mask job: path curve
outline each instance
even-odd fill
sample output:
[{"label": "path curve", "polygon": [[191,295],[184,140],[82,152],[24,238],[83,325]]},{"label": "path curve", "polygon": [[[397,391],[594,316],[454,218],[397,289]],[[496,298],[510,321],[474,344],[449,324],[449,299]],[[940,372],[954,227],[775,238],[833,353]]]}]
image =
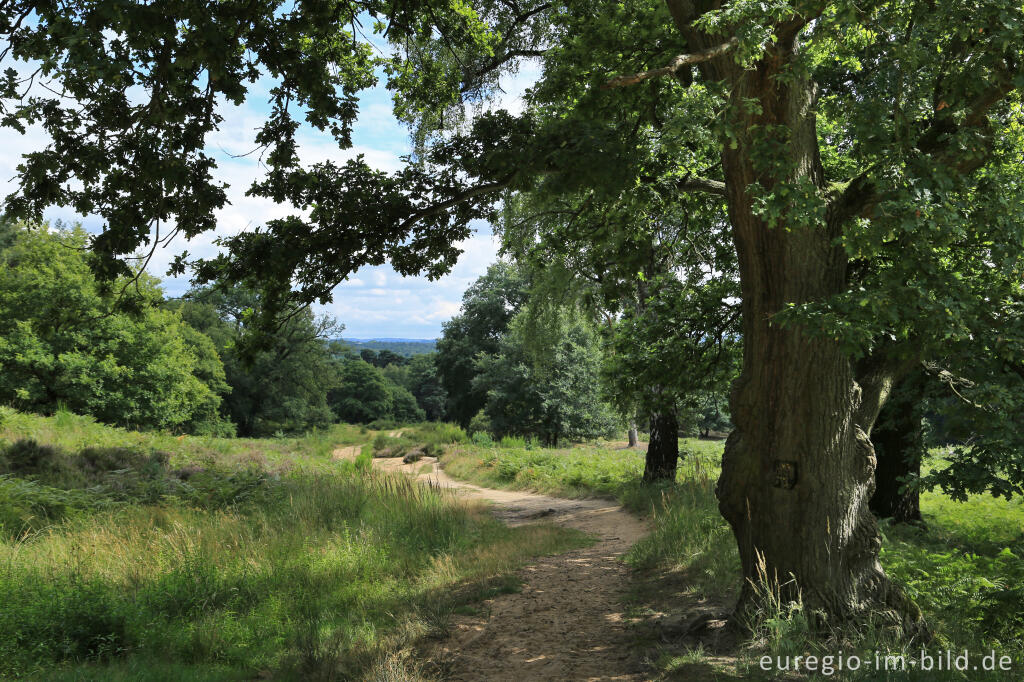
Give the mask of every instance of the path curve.
[{"label": "path curve", "polygon": [[645,523],[612,501],[592,499],[573,500],[517,491],[488,489],[455,480],[442,471],[435,457],[426,457],[417,462],[405,465],[400,458],[374,460],[374,465],[382,470],[401,471],[436,485],[454,489],[458,495],[492,502],[497,517],[512,526],[544,521],[576,529],[593,535],[598,541],[590,547],[540,559],[518,574],[524,582],[521,592],[486,600],[481,609],[488,617],[455,617],[451,638],[442,644],[438,657],[446,673],[444,679],[456,681],[594,680],[637,681],[647,679],[639,652],[631,652],[631,640],[621,607],[630,585],[628,571],[620,556],[649,531]]}]

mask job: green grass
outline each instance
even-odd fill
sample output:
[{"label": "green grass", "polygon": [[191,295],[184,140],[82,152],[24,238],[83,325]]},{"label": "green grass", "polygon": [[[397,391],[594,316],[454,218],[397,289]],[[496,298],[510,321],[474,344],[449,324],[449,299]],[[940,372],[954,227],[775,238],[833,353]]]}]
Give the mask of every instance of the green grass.
[{"label": "green grass", "polygon": [[374,435],[346,425],[307,438],[250,440],[179,437],[116,430],[67,413],[45,419],[0,408],[0,619],[0,676],[48,679],[237,680],[272,674],[274,679],[417,679],[414,650],[429,638],[445,635],[451,613],[490,595],[515,588],[514,570],[530,557],[585,544],[581,534],[545,525],[511,529],[493,520],[483,508],[457,503],[449,494],[370,470],[367,448],[355,463],[331,460],[332,448],[372,440]]},{"label": "green grass", "polygon": [[379,433],[374,438],[372,444],[372,455],[378,457],[402,457],[412,452],[416,454],[437,457],[441,456],[450,445],[466,442],[468,438],[464,431],[456,425],[450,424],[425,422]]},{"label": "green grass", "polygon": [[[614,497],[636,512],[651,516],[653,531],[630,550],[626,561],[639,570],[638,587],[648,612],[672,611],[673,605],[703,600],[730,606],[740,583],[738,558],[731,531],[718,512],[714,492],[723,442],[683,439],[679,445],[684,455],[675,484],[646,487],[638,482],[644,465],[642,452],[589,446],[564,449],[463,445],[452,450],[443,460],[448,474],[486,486],[534,490],[573,497],[590,496]],[[991,679],[1019,679],[1024,660],[1024,502],[975,495],[962,504],[934,492],[926,492],[921,501],[926,528],[884,525],[881,559],[888,573],[914,597],[937,635],[930,649],[962,649],[985,653],[991,650],[1014,657],[1014,671],[1004,678],[990,673]],[[763,653],[828,653],[837,642],[821,643],[813,639],[800,605],[779,605],[773,613],[764,613],[754,637],[740,653],[739,667],[716,671],[725,677],[762,675],[753,662]],[[665,678],[689,679],[701,654],[662,646],[659,665]],[[843,643],[847,652],[899,648],[884,632],[865,632]],[[970,673],[941,676],[933,672],[921,679],[970,679]],[[913,675],[874,678],[863,673],[855,679],[905,679]]]},{"label": "green grass", "polygon": [[193,436],[178,436],[156,432],[137,432],[98,424],[92,418],[61,411],[52,417],[45,418],[0,407],[0,443],[24,439],[33,439],[45,444],[76,452],[88,447],[120,447],[143,451],[160,450],[171,454],[174,461],[227,460],[243,463],[251,459],[274,464],[285,462],[290,466],[319,465],[328,461],[331,450],[342,445],[351,445],[368,441],[373,437],[365,427],[337,423],[327,430],[317,430],[301,438],[248,439]]},{"label": "green grass", "polygon": [[[526,446],[517,438],[485,446],[466,444],[453,449],[444,457],[445,468],[451,475],[492,487],[528,490],[568,497],[602,496],[620,499],[628,504],[637,487],[644,465],[644,453],[633,450],[587,445],[565,448],[544,448],[534,445]],[[696,475],[703,468],[715,467],[720,456],[721,442],[680,439],[680,448],[683,464],[679,481],[689,480],[690,472]]]}]

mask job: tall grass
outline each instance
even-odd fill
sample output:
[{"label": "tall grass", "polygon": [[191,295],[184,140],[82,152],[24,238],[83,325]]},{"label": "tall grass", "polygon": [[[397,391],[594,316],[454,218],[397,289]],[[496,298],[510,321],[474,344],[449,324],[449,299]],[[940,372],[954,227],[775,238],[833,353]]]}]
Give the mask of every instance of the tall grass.
[{"label": "tall grass", "polygon": [[[451,449],[444,459],[445,468],[451,475],[492,487],[528,490],[570,497],[603,496],[616,498],[638,510],[646,511],[651,502],[639,485],[644,465],[644,453],[633,450],[587,445],[565,448],[540,448],[521,439],[509,438],[488,445],[467,444]],[[680,482],[690,480],[690,474],[714,472],[720,459],[721,443],[694,439],[680,439]]]},{"label": "tall grass", "polygon": [[174,435],[160,432],[138,432],[99,424],[93,418],[59,410],[53,417],[41,417],[0,406],[0,445],[23,439],[30,439],[74,452],[93,446],[126,448],[141,451],[163,451],[170,454],[174,462],[230,459],[238,462],[258,456],[271,464],[286,462],[292,466],[308,466],[329,461],[331,452],[336,447],[366,442],[372,438],[364,427],[345,424],[336,424],[327,429],[315,430],[303,437],[256,439]]},{"label": "tall grass", "polygon": [[[103,427],[73,415],[46,419],[4,410],[0,412],[0,452],[9,473],[0,479],[0,506],[11,516],[37,513],[39,495],[66,496],[62,512],[36,518],[0,541],[0,677],[39,677],[49,679],[280,679],[384,679],[399,669],[416,676],[408,651],[431,637],[444,636],[453,609],[489,593],[496,581],[507,588],[512,571],[530,556],[580,545],[581,535],[546,525],[509,530],[479,508],[456,502],[449,493],[371,470],[362,456],[356,463],[331,460],[333,446],[370,438],[351,426],[307,438],[243,441],[152,436]],[[110,447],[126,459],[130,470],[93,469],[83,450]],[[25,452],[39,460],[25,444],[27,437],[50,449],[53,465],[28,467]],[[154,498],[141,492],[156,481],[167,483]],[[142,471],[163,450],[162,468]],[[127,477],[141,482],[117,489],[115,479]]]}]

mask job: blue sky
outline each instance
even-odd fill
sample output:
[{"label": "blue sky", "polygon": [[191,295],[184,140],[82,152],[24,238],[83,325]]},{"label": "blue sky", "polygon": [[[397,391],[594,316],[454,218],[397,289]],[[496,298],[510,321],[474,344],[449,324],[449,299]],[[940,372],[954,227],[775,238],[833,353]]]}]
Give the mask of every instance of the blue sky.
[{"label": "blue sky", "polygon": [[[434,282],[418,277],[401,278],[390,266],[366,267],[334,290],[334,302],[316,309],[334,315],[345,327],[344,335],[356,338],[394,337],[413,338],[434,338],[440,335],[442,323],[457,314],[463,291],[495,261],[498,245],[486,223],[479,222],[470,238],[459,245],[465,251],[450,274]],[[268,109],[266,102],[266,83],[256,83],[243,106],[222,106],[224,121],[219,131],[209,139],[208,150],[218,161],[217,179],[228,183],[229,205],[217,212],[218,231],[201,235],[190,242],[179,240],[155,254],[148,271],[163,279],[168,296],[180,295],[189,286],[187,281],[166,278],[167,267],[175,255],[186,249],[192,256],[208,256],[217,251],[212,242],[218,235],[235,234],[270,219],[294,212],[291,206],[274,204],[271,200],[243,196],[247,188],[261,172],[257,155],[241,156],[253,150],[255,133]],[[408,131],[392,115],[390,94],[382,86],[362,93],[360,118],[354,129],[352,150],[338,150],[331,138],[307,127],[300,131],[301,156],[304,164],[327,160],[343,161],[362,153],[370,165],[386,171],[399,167],[401,156],[410,150]],[[31,129],[25,136],[4,128],[5,143],[0,151],[0,191],[5,196],[17,187],[13,177],[22,154],[44,147],[48,140],[41,131]],[[527,69],[505,85],[501,105],[513,110],[521,106],[520,96],[535,74]],[[96,216],[78,216],[68,209],[54,207],[45,215],[49,220],[79,221],[92,232],[103,224]]]}]

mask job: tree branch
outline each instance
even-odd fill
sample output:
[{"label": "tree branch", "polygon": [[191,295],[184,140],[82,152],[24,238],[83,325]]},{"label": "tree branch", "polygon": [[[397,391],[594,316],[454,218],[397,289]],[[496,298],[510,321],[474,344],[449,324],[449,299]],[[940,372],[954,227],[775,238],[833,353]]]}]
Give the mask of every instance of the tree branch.
[{"label": "tree branch", "polygon": [[460,94],[465,94],[479,86],[479,81],[491,71],[502,66],[513,59],[521,57],[543,57],[547,50],[527,49],[520,49],[518,50],[511,50],[501,55],[496,56],[478,69],[469,77],[463,79],[463,83],[460,89]]},{"label": "tree branch", "polygon": [[[959,130],[970,128],[982,128],[988,125],[987,114],[990,109],[1015,89],[1009,74],[1004,74],[993,86],[972,101],[966,108],[966,116],[961,124],[956,124],[949,108],[932,118],[927,128],[919,138],[916,147],[919,152],[951,167],[957,175],[966,176],[979,168],[989,156],[981,151],[960,158],[952,148],[951,141]],[[873,175],[876,168],[872,166],[850,180],[833,194],[829,202],[831,220],[843,221],[856,216],[870,218],[875,206],[886,198],[875,185]]]},{"label": "tree branch", "polygon": [[726,42],[709,48],[700,52],[679,55],[672,59],[668,65],[660,68],[627,75],[617,76],[606,82],[601,88],[608,89],[633,85],[652,78],[677,75],[684,67],[709,60],[727,53],[736,48],[739,42],[737,38],[733,37]]},{"label": "tree branch", "polygon": [[513,174],[501,180],[472,187],[458,194],[452,198],[416,211],[400,224],[399,230],[403,232],[411,228],[415,223],[443,212],[457,205],[475,197],[504,189],[511,184]]},{"label": "tree branch", "polygon": [[698,191],[725,197],[726,191],[726,183],[721,181],[706,178],[687,175],[677,185],[678,189],[685,191]]}]

